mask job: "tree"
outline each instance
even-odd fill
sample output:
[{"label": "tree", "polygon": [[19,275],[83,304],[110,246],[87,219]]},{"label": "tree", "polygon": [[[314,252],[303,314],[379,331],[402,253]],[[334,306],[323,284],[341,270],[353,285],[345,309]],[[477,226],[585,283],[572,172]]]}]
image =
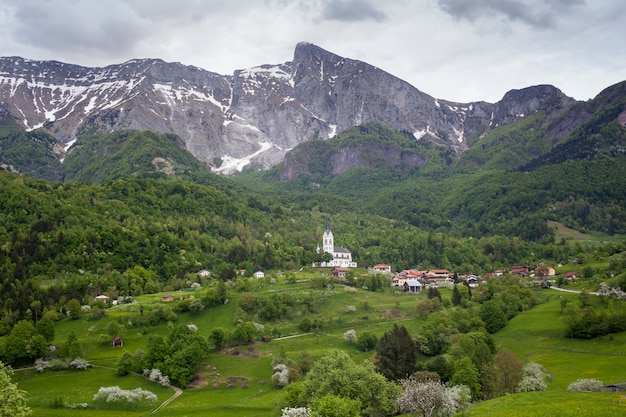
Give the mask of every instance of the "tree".
[{"label": "tree", "polygon": [[43,356],[47,349],[46,339],[40,334],[39,334],[32,323],[27,320],[20,320],[13,328],[4,341],[5,351],[0,353],[4,356],[3,360],[9,363],[20,364],[27,363]]},{"label": "tree", "polygon": [[312,408],[312,417],[360,417],[361,404],[359,400],[355,400],[332,395],[326,395],[315,402]]},{"label": "tree", "polygon": [[215,351],[219,351],[223,349],[226,345],[226,335],[225,331],[221,328],[216,328],[211,331],[209,338],[213,343]]},{"label": "tree", "polygon": [[470,358],[466,356],[454,362],[454,371],[450,380],[450,385],[464,385],[470,388],[472,398],[479,398],[481,394],[481,387],[479,381],[479,373],[476,367],[473,363]]},{"label": "tree", "polygon": [[352,361],[347,353],[336,350],[332,350],[315,362],[312,368],[302,381],[302,391],[299,398],[302,406],[312,406],[317,401],[328,395],[360,401],[360,415],[373,417],[394,415],[396,411],[395,401],[400,390],[395,384],[376,372],[371,362],[365,361],[359,365]]},{"label": "tree", "polygon": [[120,376],[124,376],[130,373],[132,369],[133,365],[133,359],[131,354],[127,351],[125,351],[118,361],[117,366],[117,374]]},{"label": "tree", "polygon": [[232,335],[233,340],[238,343],[243,344],[251,344],[255,341],[256,333],[256,329],[251,322],[245,322],[241,323],[238,323],[235,328]]},{"label": "tree", "polygon": [[498,371],[498,386],[501,392],[514,393],[516,389],[523,377],[523,364],[514,353],[507,349],[503,349],[493,358]]},{"label": "tree", "polygon": [[357,340],[357,347],[362,351],[367,352],[373,350],[378,342],[378,337],[374,334],[366,331],[361,333]]},{"label": "tree", "polygon": [[37,322],[35,326],[37,331],[42,335],[47,343],[51,343],[54,339],[55,335],[55,326],[53,321],[48,318],[44,316]]},{"label": "tree", "polygon": [[63,347],[63,356],[71,360],[82,356],[83,351],[82,350],[82,346],[76,335],[74,331],[71,331],[68,335],[66,342]]},{"label": "tree", "polygon": [[399,411],[403,413],[413,413],[417,416],[421,414],[425,417],[431,417],[437,414],[443,407],[445,403],[445,386],[438,381],[428,380],[423,382],[419,382],[412,379],[406,379],[401,382],[402,391],[402,395],[398,398],[397,403]]},{"label": "tree", "polygon": [[391,381],[399,380],[410,376],[415,370],[417,359],[417,349],[414,341],[405,327],[395,323],[393,328],[385,333],[378,342],[376,346],[376,354],[375,361],[377,371]]},{"label": "tree", "polygon": [[458,289],[457,285],[454,285],[452,293],[451,301],[454,306],[458,306],[461,302],[461,296]]},{"label": "tree", "polygon": [[483,321],[485,323],[485,327],[489,334],[493,334],[497,332],[506,326],[507,320],[505,313],[496,301],[490,300],[482,304],[479,312],[479,316]]},{"label": "tree", "polygon": [[17,384],[12,381],[13,371],[10,367],[4,365],[4,363],[0,362],[0,417],[23,417],[31,415],[32,410],[26,406],[26,393],[23,391],[18,389]]},{"label": "tree", "polygon": [[66,306],[67,314],[70,319],[77,319],[81,317],[82,313],[82,308],[79,301],[74,298],[69,301],[68,302]]},{"label": "tree", "polygon": [[350,329],[345,332],[343,336],[345,340],[347,340],[351,345],[357,338],[356,332],[354,329]]},{"label": "tree", "polygon": [[582,268],[582,272],[583,278],[587,279],[591,279],[593,276],[594,275],[594,271],[592,267],[590,266],[586,266]]}]

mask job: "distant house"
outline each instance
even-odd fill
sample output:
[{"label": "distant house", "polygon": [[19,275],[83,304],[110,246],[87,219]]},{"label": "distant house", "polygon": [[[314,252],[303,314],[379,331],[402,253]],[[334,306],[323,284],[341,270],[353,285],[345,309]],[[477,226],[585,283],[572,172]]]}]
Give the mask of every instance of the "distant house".
[{"label": "distant house", "polygon": [[265,273],[262,271],[257,271],[253,274],[254,278],[263,278],[265,277]]},{"label": "distant house", "polygon": [[472,274],[465,276],[465,281],[468,285],[469,287],[474,288],[478,286],[479,285],[479,281],[477,276]]},{"label": "distant house", "polygon": [[418,280],[423,278],[427,271],[409,270],[403,270],[395,275],[392,279],[392,286],[403,286],[407,279],[414,279]]},{"label": "distant house", "polygon": [[577,278],[577,272],[568,272],[564,274],[564,278],[565,278],[571,281],[572,280],[576,280]]},{"label": "distant house", "polygon": [[525,277],[527,277],[532,269],[530,266],[524,265],[519,265],[517,266],[512,266],[510,269],[510,273],[513,274],[519,275]]},{"label": "distant house", "polygon": [[429,283],[433,284],[438,287],[451,286],[453,283],[451,275],[452,275],[450,271],[444,270],[429,270],[423,275],[423,279],[426,279]]},{"label": "distant house", "polygon": [[196,275],[200,277],[206,278],[211,276],[211,272],[205,269],[202,270],[197,272]]},{"label": "distant house", "polygon": [[95,297],[95,300],[96,302],[101,301],[105,303],[108,303],[110,299],[108,296],[104,295],[99,295]]},{"label": "distant house", "polygon": [[422,288],[422,285],[419,280],[415,279],[407,279],[404,283],[403,285],[405,292],[416,293],[420,293]]},{"label": "distant house", "polygon": [[332,271],[332,275],[340,279],[345,279],[348,271],[349,271],[349,268],[345,267],[335,267]]},{"label": "distant house", "polygon": [[376,264],[373,268],[374,273],[390,274],[391,272],[391,265],[387,264]]},{"label": "distant house", "polygon": [[167,295],[163,295],[161,299],[163,303],[164,302],[170,302],[174,301],[174,296],[170,294],[165,294]]},{"label": "distant house", "polygon": [[119,347],[123,347],[123,340],[118,336],[117,336],[113,338],[111,344],[112,344],[112,348]]}]

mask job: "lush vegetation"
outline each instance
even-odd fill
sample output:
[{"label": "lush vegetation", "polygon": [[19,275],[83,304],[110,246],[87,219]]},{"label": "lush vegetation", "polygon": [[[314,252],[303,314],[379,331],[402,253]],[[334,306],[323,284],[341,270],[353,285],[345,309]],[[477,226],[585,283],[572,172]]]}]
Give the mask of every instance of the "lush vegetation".
[{"label": "lush vegetation", "polygon": [[[77,407],[92,415],[143,415],[170,396],[168,384],[187,389],[163,411],[171,415],[278,415],[281,409],[324,415],[391,415],[422,410],[416,399],[420,390],[437,391],[436,407],[447,415],[467,405],[469,399],[489,400],[472,407],[473,414],[489,413],[486,403],[505,416],[518,409],[545,414],[546,407],[527,407],[526,402],[548,397],[573,408],[585,394],[565,390],[570,386],[622,382],[625,311],[622,289],[626,288],[626,242],[619,240],[626,231],[626,133],[615,119],[624,105],[621,85],[592,102],[575,105],[556,120],[554,114],[539,112],[518,123],[496,127],[485,136],[470,138],[471,149],[461,155],[375,124],[356,127],[330,141],[310,141],[292,152],[292,161],[302,175],[295,180],[280,184],[282,166],[265,173],[247,173],[233,180],[215,176],[183,149],[179,138],[147,132],[82,133],[62,165],[53,162],[59,146],[43,131],[23,132],[5,118],[0,125],[0,164],[27,177],[0,171],[0,361],[15,367],[35,365],[14,375],[2,364],[2,382],[26,409],[11,376],[31,395],[27,404],[38,415],[62,415]],[[391,263],[394,270],[444,268],[455,272],[455,286],[406,295],[389,287],[389,278],[365,269],[378,263]],[[316,251],[327,218],[331,218],[337,244],[349,248],[360,266],[339,283],[326,270],[309,268],[320,256]],[[474,289],[457,278],[462,273],[482,274],[516,265],[534,265],[538,272],[558,263],[556,284],[581,291],[580,295],[540,289],[535,281],[507,274],[489,279]],[[552,126],[586,112],[592,116],[564,138],[548,135]],[[343,151],[354,153],[360,167],[333,173],[331,158]],[[613,399],[605,415],[622,406],[616,398],[600,392],[596,398]],[[69,390],[67,380],[78,377],[82,384]],[[259,269],[269,276],[259,280],[250,278]],[[564,272],[576,271],[578,278],[567,281]]]}]

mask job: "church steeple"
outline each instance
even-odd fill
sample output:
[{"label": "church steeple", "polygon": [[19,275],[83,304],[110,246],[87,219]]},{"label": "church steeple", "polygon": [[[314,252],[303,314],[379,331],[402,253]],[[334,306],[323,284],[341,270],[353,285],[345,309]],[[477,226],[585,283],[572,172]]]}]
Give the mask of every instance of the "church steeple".
[{"label": "church steeple", "polygon": [[333,254],[334,252],[334,238],[332,232],[330,228],[330,221],[328,217],[326,220],[326,226],[325,231],[323,237],[323,251],[326,252]]}]

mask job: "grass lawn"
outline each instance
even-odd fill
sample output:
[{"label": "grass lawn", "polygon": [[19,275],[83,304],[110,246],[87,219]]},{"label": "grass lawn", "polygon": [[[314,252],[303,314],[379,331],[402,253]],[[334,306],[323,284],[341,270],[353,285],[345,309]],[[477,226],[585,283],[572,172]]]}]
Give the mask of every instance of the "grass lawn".
[{"label": "grass lawn", "polygon": [[[15,371],[15,379],[20,389],[25,390],[28,394],[29,400],[28,404],[33,410],[33,415],[38,417],[77,416],[115,416],[128,417],[145,415],[158,404],[173,395],[173,390],[161,386],[138,376],[118,377],[113,369],[95,367],[80,371],[73,370],[37,372],[33,369]],[[112,407],[107,409],[96,409],[92,400],[99,388],[104,386],[118,386],[123,389],[143,388],[157,394],[158,400],[156,405],[144,405],[133,408]],[[50,407],[51,401],[61,397],[66,404],[89,403],[89,409],[55,409]]]},{"label": "grass lawn", "polygon": [[[271,384],[272,360],[280,355],[297,362],[304,351],[315,361],[330,349],[345,350],[357,362],[373,359],[373,352],[361,353],[354,344],[343,339],[345,330],[354,329],[359,334],[366,331],[380,336],[397,322],[408,328],[413,335],[419,332],[424,320],[417,316],[416,306],[426,295],[401,294],[391,291],[376,293],[337,285],[330,289],[313,289],[306,280],[288,283],[282,280],[272,284],[267,280],[252,281],[255,296],[267,296],[279,292],[301,300],[307,297],[315,299],[315,311],[311,312],[303,303],[297,301],[289,316],[265,323],[252,313],[246,314],[236,305],[241,293],[231,291],[229,304],[209,308],[197,313],[177,313],[176,323],[195,324],[200,334],[208,338],[212,329],[219,327],[231,332],[239,318],[264,324],[263,334],[273,334],[273,341],[234,348],[227,353],[212,353],[203,372],[202,384],[195,388],[184,389],[183,394],[154,415],[172,417],[195,416],[249,416],[267,417],[279,415],[282,392]],[[606,383],[626,382],[626,333],[608,336],[598,340],[579,340],[563,338],[564,326],[561,322],[561,298],[577,302],[579,295],[547,290],[536,292],[545,302],[515,317],[494,338],[498,348],[509,348],[524,362],[539,362],[554,376],[546,392],[516,394],[473,405],[469,413],[474,416],[609,416],[626,415],[624,399],[615,393],[583,394],[566,392],[568,384],[582,377],[601,379]],[[86,371],[49,371],[39,374],[32,370],[22,370],[15,373],[19,388],[28,392],[35,416],[146,416],[155,406],[145,406],[134,409],[103,410],[94,408],[92,399],[99,387],[117,385],[125,389],[141,387],[156,393],[160,402],[170,397],[174,392],[137,376],[118,377],[115,372],[118,359],[125,350],[133,353],[138,349],[145,350],[150,335],[168,336],[171,327],[164,323],[142,329],[127,321],[138,312],[138,303],[143,303],[145,312],[162,303],[159,295],[141,296],[137,304],[112,307],[101,321],[63,320],[57,324],[55,344],[62,344],[71,331],[75,331],[83,346],[86,359],[98,366]],[[101,334],[107,334],[109,323],[118,323],[125,347],[114,349],[99,339]],[[52,409],[49,402],[60,397],[67,403],[87,402],[91,406],[86,410]],[[320,330],[304,333],[297,326],[304,317],[318,320],[324,324]],[[439,289],[445,301],[451,298],[451,291]],[[167,303],[172,309],[176,303]]]}]

